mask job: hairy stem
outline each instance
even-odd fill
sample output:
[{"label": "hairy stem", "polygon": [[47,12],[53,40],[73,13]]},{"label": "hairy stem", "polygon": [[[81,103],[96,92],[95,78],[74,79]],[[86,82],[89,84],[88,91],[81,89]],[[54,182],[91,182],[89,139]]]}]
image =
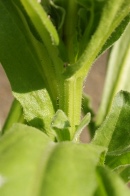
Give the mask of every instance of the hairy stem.
[{"label": "hairy stem", "polygon": [[83,79],[81,78],[71,77],[73,78],[66,79],[64,80],[64,84],[62,88],[63,88],[62,97],[60,100],[60,108],[65,112],[69,119],[71,125],[70,132],[71,139],[73,139],[73,138],[75,131],[76,126],[79,125],[80,121],[81,113],[81,109],[82,91]]}]

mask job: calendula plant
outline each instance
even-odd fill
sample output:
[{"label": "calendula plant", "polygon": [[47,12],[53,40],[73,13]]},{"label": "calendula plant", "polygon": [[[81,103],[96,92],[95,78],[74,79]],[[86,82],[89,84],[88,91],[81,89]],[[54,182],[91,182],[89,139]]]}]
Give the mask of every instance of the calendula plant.
[{"label": "calendula plant", "polygon": [[[35,0],[0,0],[0,61],[6,73],[11,85],[14,100],[7,119],[1,132],[0,141],[0,196],[43,196],[104,196],[108,195],[119,196],[129,196],[130,192],[126,184],[130,179],[130,92],[129,78],[130,70],[130,0],[43,0],[39,1]],[[113,45],[109,56],[108,69],[102,100],[97,116],[93,117],[93,112],[89,105],[89,101],[87,96],[83,94],[83,88],[84,80],[90,70],[93,63],[104,51],[112,46]],[[90,144],[82,144],[80,140],[80,135],[82,131],[87,125],[90,131],[91,139]],[[84,116],[81,120],[81,112]],[[118,91],[120,92],[113,98]]]}]

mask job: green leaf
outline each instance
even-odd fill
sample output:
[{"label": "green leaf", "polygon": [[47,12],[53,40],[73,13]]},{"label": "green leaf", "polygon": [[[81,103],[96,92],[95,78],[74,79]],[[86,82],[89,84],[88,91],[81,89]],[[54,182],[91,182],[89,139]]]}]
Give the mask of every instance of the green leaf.
[{"label": "green leaf", "polygon": [[[12,87],[13,93],[17,100],[19,101],[23,108],[24,114],[25,119],[32,125],[44,130],[47,134],[52,135],[50,128],[50,124],[52,117],[54,114],[54,110],[50,96],[46,88],[44,79],[41,73],[41,66],[39,69],[39,62],[37,54],[32,46],[32,41],[30,41],[32,36],[28,29],[26,30],[25,26],[22,20],[19,16],[16,10],[11,2],[1,1],[0,4],[0,16],[1,20],[0,27],[0,60],[3,66],[10,81]],[[36,40],[35,44],[39,44]],[[22,30],[21,27],[25,27]],[[30,39],[29,41],[29,37],[30,35]],[[22,24],[20,25],[17,24]]]},{"label": "green leaf", "polygon": [[0,195],[3,196],[7,196],[11,195],[16,196],[38,196],[40,192],[42,180],[43,175],[44,167],[48,154],[45,153],[47,144],[50,143],[50,139],[43,133],[37,129],[20,124],[17,124],[12,127],[10,131],[0,138]]},{"label": "green leaf", "polygon": [[47,0],[41,0],[40,3],[43,7],[47,14],[49,13],[50,7],[50,2]]},{"label": "green leaf", "polygon": [[[89,70],[92,64],[98,56],[98,55],[101,51],[103,47],[112,35],[116,35],[114,33],[115,30],[117,30],[120,32],[116,32],[117,36],[118,39],[120,34],[124,30],[125,26],[123,22],[124,18],[125,20],[128,16],[129,18],[130,10],[130,4],[129,0],[123,1],[125,0],[119,0],[117,5],[117,1],[115,0],[109,0],[105,2],[100,19],[100,20],[95,32],[91,38],[88,44],[87,44],[83,54],[81,56],[75,64],[70,65],[66,71],[65,75],[69,77],[70,76],[75,75],[81,77],[85,77]],[[111,37],[111,43],[115,42],[115,37],[113,37],[113,40]],[[122,30],[121,32],[119,26],[123,29]],[[129,22],[128,19],[127,20],[127,24]],[[126,20],[125,21],[125,25],[126,23]],[[119,25],[121,25],[122,23],[122,26]]]},{"label": "green leaf", "polygon": [[94,112],[92,108],[91,98],[87,95],[84,93],[83,92],[82,105],[82,111],[84,115],[88,113],[89,111],[91,114],[91,120],[89,124],[88,123],[88,127],[90,132],[91,137],[93,138],[93,137],[95,133],[95,122],[94,118],[95,116]]},{"label": "green leaf", "polygon": [[6,120],[2,129],[2,134],[9,130],[10,127],[11,129],[12,124],[17,123],[24,123],[25,119],[24,121],[23,112],[23,110],[19,102],[15,99],[14,100],[12,104],[7,118],[6,119]]},{"label": "green leaf", "polygon": [[93,146],[84,144],[76,144],[68,142],[63,142],[65,143],[58,144],[53,151],[48,162],[43,180],[42,187],[42,195],[48,196],[52,195],[57,196],[64,196],[68,195],[75,196],[84,196],[89,195],[87,196],[93,195],[97,187],[96,174],[96,166],[98,163],[102,152],[104,155],[104,149],[97,146]]},{"label": "green leaf", "polygon": [[91,97],[90,98],[87,94],[83,93],[82,98],[82,110],[83,114],[88,114],[86,113],[90,112],[92,117],[94,117],[94,112],[92,108]]},{"label": "green leaf", "polygon": [[99,54],[98,55],[98,56],[102,54],[103,52],[109,48],[120,38],[127,27],[128,24],[129,26],[130,18],[130,14],[128,15],[124,18],[124,19],[119,25],[113,32],[109,38],[108,38],[106,42],[103,46]]},{"label": "green leaf", "polygon": [[130,191],[124,184],[117,174],[116,174],[110,170],[111,169],[106,168],[99,166],[101,167],[97,167],[97,176],[99,184],[99,186],[94,195],[95,196],[110,196],[108,195],[115,196],[128,196],[130,195]]},{"label": "green leaf", "polygon": [[80,6],[79,5],[78,16],[79,16],[78,21],[78,30],[77,34],[78,34],[79,47],[78,56],[82,55],[83,52],[90,40],[92,36],[96,30],[100,21],[100,20],[102,13],[103,8],[106,2],[104,0],[100,1],[94,0],[86,0],[88,1],[82,0],[77,0],[77,1]]},{"label": "green leaf", "polygon": [[113,104],[110,112],[103,123],[101,125],[97,130],[95,134],[95,136],[92,142],[94,144],[103,146],[108,147],[108,151],[109,153],[115,151],[122,151],[127,148],[130,144],[130,130],[129,132],[130,122],[129,118],[130,114],[130,93],[124,91],[120,91],[122,92],[118,93],[113,102]]},{"label": "green leaf", "polygon": [[37,196],[41,195],[48,196],[52,195],[57,196],[71,195],[72,196],[80,196],[93,195],[98,186],[96,174],[96,167],[98,163],[103,164],[100,159],[104,159],[104,155],[106,151],[106,149],[98,146],[82,144],[76,144],[69,142],[65,142],[57,144],[53,143],[45,134],[34,128],[19,124],[17,124],[12,127],[10,131],[3,136],[0,140],[0,195],[7,196],[11,195],[16,196]]},{"label": "green leaf", "polygon": [[51,59],[51,66],[54,68],[52,68],[57,75],[56,74],[57,78],[61,73],[63,70],[63,63],[59,57],[59,49],[58,51],[59,38],[58,34],[53,24],[47,14],[39,3],[35,1],[27,0],[20,0],[20,4],[19,1],[16,5],[20,8],[19,9],[25,8],[21,11],[25,14],[23,15],[27,15],[29,25],[33,26],[33,27],[39,36],[41,40],[41,41],[46,49],[49,56],[47,57]]},{"label": "green leaf", "polygon": [[120,175],[122,179],[126,182],[129,182],[130,180],[130,166],[128,165],[129,166],[125,166],[125,169],[123,166],[123,171],[120,172]]},{"label": "green leaf", "polygon": [[56,133],[58,141],[61,141],[70,140],[70,134],[69,130],[70,126],[70,123],[67,116],[66,115],[62,110],[58,110],[54,116],[51,123],[52,130],[53,128]]},{"label": "green leaf", "polygon": [[118,150],[113,152],[107,153],[106,159],[105,160],[105,164],[109,166],[109,167],[117,172],[122,177],[125,182],[126,182],[130,181],[130,147],[127,148],[119,151]]},{"label": "green leaf", "polygon": [[123,90],[130,91],[129,74],[130,76],[130,25],[128,25],[123,35],[113,47],[109,56],[108,64],[108,68],[107,73],[105,85],[101,103],[97,116],[96,124],[99,126],[109,111],[112,103],[113,98],[118,91]]},{"label": "green leaf", "polygon": [[76,142],[80,142],[80,135],[85,127],[90,123],[91,118],[91,114],[89,113],[87,113],[81,121],[80,123],[76,128],[76,133],[75,133],[73,141]]},{"label": "green leaf", "polygon": [[65,13],[65,8],[64,8],[61,6],[56,4],[56,2],[54,1],[47,2],[43,0],[42,2],[41,2],[43,6],[47,12],[47,13],[50,17],[50,18],[55,26],[59,33],[60,35],[61,27],[62,29],[64,23],[65,17],[66,11]]},{"label": "green leaf", "polygon": [[[59,38],[56,30],[54,26],[46,13],[42,7],[37,1],[25,0],[20,0],[20,2],[23,6],[27,13],[30,18],[30,19],[40,35],[44,42],[46,44],[48,44],[49,40],[48,36],[46,32],[47,31],[50,37],[52,42],[54,45],[58,45],[59,41]],[[46,45],[47,48],[49,47]]]}]

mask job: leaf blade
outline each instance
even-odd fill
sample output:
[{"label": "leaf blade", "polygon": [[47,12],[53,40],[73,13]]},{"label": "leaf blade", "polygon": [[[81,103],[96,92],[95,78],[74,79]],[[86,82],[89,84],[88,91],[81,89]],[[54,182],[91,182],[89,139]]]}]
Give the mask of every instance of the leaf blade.
[{"label": "leaf blade", "polygon": [[[39,191],[41,184],[41,176],[43,169],[44,162],[46,158],[45,157],[43,162],[43,157],[42,157],[46,148],[46,147],[50,141],[50,140],[45,134],[34,128],[26,126],[27,125],[15,124],[11,129],[11,130],[0,139],[0,177],[4,180],[3,183],[0,188],[0,195],[10,195],[10,193],[15,196],[17,195],[22,196],[22,195],[29,196],[34,196],[39,195]],[[34,180],[37,179],[36,181]]]},{"label": "leaf blade", "polygon": [[[19,196],[26,195],[24,196],[53,195],[70,195],[74,196],[87,195],[85,194],[91,195],[95,191],[97,186],[95,168],[99,161],[102,156],[104,156],[106,149],[98,146],[87,145],[83,144],[80,145],[69,142],[65,142],[57,144],[54,143],[43,133],[34,128],[25,125],[17,124],[12,127],[10,131],[0,138],[0,170],[1,178],[5,180],[0,188],[0,194],[8,196],[11,192],[14,196],[19,195]],[[79,183],[79,180],[83,180],[83,183]],[[67,174],[71,174],[69,178]],[[76,189],[72,189],[73,186]]]},{"label": "leaf blade", "polygon": [[106,119],[99,128],[96,132],[95,136],[92,142],[92,143],[103,146],[108,147],[108,152],[112,152],[118,150],[124,149],[129,146],[130,142],[129,121],[130,109],[130,93],[124,91],[120,91],[115,98],[113,104],[113,106],[109,114]]},{"label": "leaf blade", "polygon": [[52,102],[47,90],[46,89],[44,81],[38,69],[39,65],[38,64],[37,58],[34,52],[30,48],[30,46],[26,39],[24,32],[25,31],[21,32],[21,30],[12,16],[9,10],[11,8],[6,5],[11,6],[11,2],[1,1],[0,4],[0,11],[1,9],[0,16],[1,20],[0,27],[0,60],[3,66],[10,81],[12,87],[13,93],[17,100],[19,101],[23,108],[25,117],[28,122],[37,127],[45,131],[47,130],[50,135],[52,134],[50,130],[50,125],[51,119],[54,114],[54,110]]},{"label": "leaf blade", "polygon": [[[95,191],[95,196],[105,195],[104,196],[110,195],[114,196],[118,195],[121,196],[123,195],[128,196],[130,193],[129,189],[126,186],[125,187],[123,182],[118,175],[110,170],[110,169],[99,166],[97,168],[97,173],[99,181],[99,186],[96,192]],[[109,183],[109,187],[108,185]]]},{"label": "leaf blade", "polygon": [[[42,195],[50,196],[53,193],[54,196],[59,195],[65,196],[68,195],[76,196],[85,195],[93,195],[93,194],[96,189],[97,185],[95,173],[95,166],[99,160],[99,158],[101,154],[99,153],[104,152],[105,149],[99,148],[94,146],[70,143],[71,142],[64,142],[57,146],[53,152],[48,163],[48,167],[46,169],[46,176],[44,176],[44,178],[42,188]],[[70,174],[71,172],[71,175],[67,175],[65,174]],[[64,168],[63,170],[63,166],[64,164]],[[71,188],[74,187],[73,189]]]}]

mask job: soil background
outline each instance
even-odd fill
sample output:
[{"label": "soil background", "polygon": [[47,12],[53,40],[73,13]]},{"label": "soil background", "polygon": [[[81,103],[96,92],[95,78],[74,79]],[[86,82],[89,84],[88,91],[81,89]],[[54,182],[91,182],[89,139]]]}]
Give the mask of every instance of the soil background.
[{"label": "soil background", "polygon": [[[89,95],[92,97],[92,106],[95,112],[96,113],[100,104],[105,77],[106,69],[107,66],[106,65],[108,53],[108,51],[98,58],[98,59],[94,64],[91,69],[85,81],[84,86],[84,91]],[[0,129],[1,129],[4,123],[9,111],[11,104],[13,100],[13,97],[11,92],[11,88],[9,82],[5,73],[1,65],[0,66]],[[84,131],[81,137],[83,142],[87,142],[89,139],[89,137],[87,135],[87,131]]]}]

